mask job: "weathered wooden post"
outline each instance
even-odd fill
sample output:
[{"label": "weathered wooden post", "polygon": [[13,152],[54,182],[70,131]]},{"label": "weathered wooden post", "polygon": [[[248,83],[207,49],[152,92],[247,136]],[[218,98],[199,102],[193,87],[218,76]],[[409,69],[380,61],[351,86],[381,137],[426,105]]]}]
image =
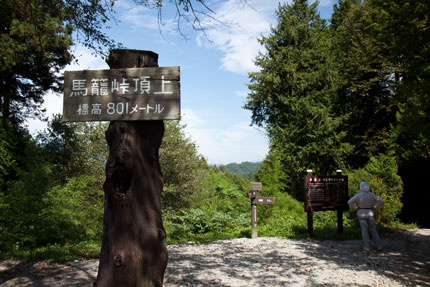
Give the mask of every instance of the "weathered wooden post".
[{"label": "weathered wooden post", "polygon": [[176,120],[180,118],[180,67],[158,67],[158,55],[154,52],[134,50],[113,50],[107,61],[111,69],[103,70],[65,71],[64,76],[64,88],[63,121],[112,121],[106,133],[106,139],[109,146],[109,155],[106,166],[106,170],[103,237],[97,281],[93,284],[100,287],[117,286],[161,287],[167,262],[166,236],[163,226],[161,214],[161,194],[163,187],[163,181],[158,154],[164,132],[164,124],[162,120]]},{"label": "weathered wooden post", "polygon": [[[160,200],[163,187],[163,182],[158,153],[164,133],[164,124],[162,120],[151,120],[147,121],[112,121],[105,135],[109,146],[109,155],[106,167],[104,218],[102,245],[97,280],[95,285],[99,287],[122,286],[162,286],[165,269],[167,265],[168,256],[165,241],[165,232],[162,221]],[[131,50],[112,50],[107,60],[111,69],[150,67],[158,67],[158,55],[152,52]]]},{"label": "weathered wooden post", "polygon": [[[338,208],[337,211],[337,220],[338,232],[339,234],[343,233],[343,210],[342,208]],[[335,171],[337,176],[342,176],[342,170],[339,169]]]},{"label": "weathered wooden post", "polygon": [[262,184],[259,182],[251,182],[250,185],[250,191],[248,192],[248,196],[251,200],[251,238],[254,239],[258,237],[257,232],[257,207],[255,203],[254,202],[255,198],[258,196],[258,191],[262,189]]},{"label": "weathered wooden post", "polygon": [[[306,208],[306,206],[305,206],[305,210],[307,213],[307,230],[309,235],[312,236],[313,236],[313,210],[310,208]],[[308,168],[306,178],[310,178],[312,175],[312,170]],[[305,198],[307,198],[306,195],[306,185],[307,181],[305,178]],[[305,199],[305,205],[306,203],[307,202]]]},{"label": "weathered wooden post", "polygon": [[257,204],[274,204],[276,198],[272,197],[258,197],[258,191],[263,189],[262,188],[262,183],[260,182],[251,182],[250,185],[250,190],[247,195],[251,200],[251,238],[255,240],[258,236],[257,229],[258,220],[257,222]]}]

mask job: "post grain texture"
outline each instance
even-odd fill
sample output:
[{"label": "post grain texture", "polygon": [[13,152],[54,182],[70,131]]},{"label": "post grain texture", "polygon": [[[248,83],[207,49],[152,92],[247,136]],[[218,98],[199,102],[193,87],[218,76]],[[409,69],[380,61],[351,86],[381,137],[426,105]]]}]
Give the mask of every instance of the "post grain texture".
[{"label": "post grain texture", "polygon": [[[119,287],[123,286],[156,287],[163,287],[163,279],[168,257],[165,241],[165,232],[162,221],[161,212],[161,195],[163,187],[163,180],[159,162],[159,149],[164,133],[164,123],[160,120],[150,120],[146,121],[112,121],[106,133],[106,139],[109,146],[109,155],[106,167],[106,180],[104,186],[105,197],[104,208],[104,219],[102,245],[97,280],[94,285],[100,287]],[[157,67],[158,55],[152,52],[133,50],[112,50],[107,61],[111,69],[149,67]]]}]

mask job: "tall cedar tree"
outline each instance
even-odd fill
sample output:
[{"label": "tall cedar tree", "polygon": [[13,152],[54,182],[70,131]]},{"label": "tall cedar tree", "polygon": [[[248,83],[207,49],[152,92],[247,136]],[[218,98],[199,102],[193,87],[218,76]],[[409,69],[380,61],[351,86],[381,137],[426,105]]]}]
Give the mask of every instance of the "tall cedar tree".
[{"label": "tall cedar tree", "polygon": [[347,1],[348,5],[339,3],[339,7],[332,16],[337,22],[337,26],[332,26],[334,34],[334,51],[336,55],[337,69],[342,79],[337,92],[336,111],[338,115],[347,115],[348,119],[343,122],[343,128],[347,133],[346,139],[354,148],[354,153],[347,159],[352,168],[359,168],[364,166],[372,155],[386,152],[386,140],[389,136],[391,125],[395,124],[397,107],[394,103],[396,78],[395,74],[399,67],[393,60],[389,52],[390,43],[383,42],[384,26],[388,16],[382,12],[369,1],[362,3],[355,1]]},{"label": "tall cedar tree", "polygon": [[388,1],[372,0],[373,4],[385,15],[385,22],[382,28],[384,32],[382,40],[390,45],[389,53],[393,63],[397,68],[395,72],[396,84],[394,88],[396,95],[394,102],[399,107],[398,122],[396,132],[399,158],[403,161],[415,160],[419,158],[430,160],[430,34],[430,20],[428,14],[430,7],[430,1],[408,0]]},{"label": "tall cedar tree", "polygon": [[390,140],[393,144],[399,166],[398,172],[401,176],[404,183],[404,194],[402,200],[404,204],[400,218],[408,222],[416,222],[422,227],[430,227],[430,216],[425,202],[421,200],[422,187],[426,185],[426,180],[430,166],[430,20],[429,16],[430,6],[430,1],[410,0],[372,0],[373,5],[378,8],[385,16],[385,22],[382,28],[384,32],[382,40],[390,45],[389,54],[397,69],[395,73],[396,82],[394,87],[395,95],[393,102],[398,106],[397,122]]},{"label": "tall cedar tree", "polygon": [[334,94],[337,86],[337,78],[330,53],[330,43],[325,22],[317,12],[317,2],[310,4],[304,0],[298,0],[289,5],[280,5],[277,12],[278,20],[277,26],[271,29],[271,34],[267,37],[262,37],[260,42],[266,50],[265,54],[260,53],[256,59],[256,65],[260,67],[261,71],[248,74],[251,81],[249,85],[250,93],[244,108],[252,110],[252,123],[265,128],[272,144],[281,154],[282,162],[285,172],[289,176],[291,185],[292,195],[296,197],[296,187],[297,183],[307,168],[312,168],[317,173],[332,173],[344,164],[342,159],[351,151],[349,145],[341,142],[345,134],[338,129],[342,119],[333,115],[330,96]]}]

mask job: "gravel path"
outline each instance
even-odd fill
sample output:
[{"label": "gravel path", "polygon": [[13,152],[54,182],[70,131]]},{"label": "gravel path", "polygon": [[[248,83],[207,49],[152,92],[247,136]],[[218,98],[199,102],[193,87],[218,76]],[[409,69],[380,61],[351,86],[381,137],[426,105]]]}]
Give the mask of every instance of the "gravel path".
[{"label": "gravel path", "polygon": [[[248,287],[257,286],[388,286],[430,286],[430,229],[409,230],[383,236],[384,252],[371,251],[366,253],[361,250],[361,240],[337,241],[320,241],[309,239],[258,238],[253,240],[244,238],[225,241],[219,241],[207,244],[168,245],[169,255],[169,262],[165,275],[165,287],[192,286],[229,286],[233,287],[244,286]],[[97,274],[98,260],[85,260],[61,264],[42,262],[33,263],[27,262],[0,262],[0,286],[91,286]]]}]

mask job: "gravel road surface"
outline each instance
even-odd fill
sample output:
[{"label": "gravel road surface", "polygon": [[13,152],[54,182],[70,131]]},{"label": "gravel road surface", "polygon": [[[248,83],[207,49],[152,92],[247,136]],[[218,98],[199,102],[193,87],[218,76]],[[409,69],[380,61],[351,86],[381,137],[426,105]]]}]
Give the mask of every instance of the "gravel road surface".
[{"label": "gravel road surface", "polygon": [[[335,241],[319,241],[311,239],[290,239],[268,238],[249,239],[245,238],[201,244],[168,245],[169,261],[165,276],[164,287],[205,286],[255,287],[266,286],[340,286],[430,286],[430,229],[418,229],[382,235],[384,250],[380,252],[373,250],[367,253],[362,250],[361,240]],[[0,286],[92,286],[97,274],[98,260],[84,260],[60,264],[45,262],[0,261]]]}]

